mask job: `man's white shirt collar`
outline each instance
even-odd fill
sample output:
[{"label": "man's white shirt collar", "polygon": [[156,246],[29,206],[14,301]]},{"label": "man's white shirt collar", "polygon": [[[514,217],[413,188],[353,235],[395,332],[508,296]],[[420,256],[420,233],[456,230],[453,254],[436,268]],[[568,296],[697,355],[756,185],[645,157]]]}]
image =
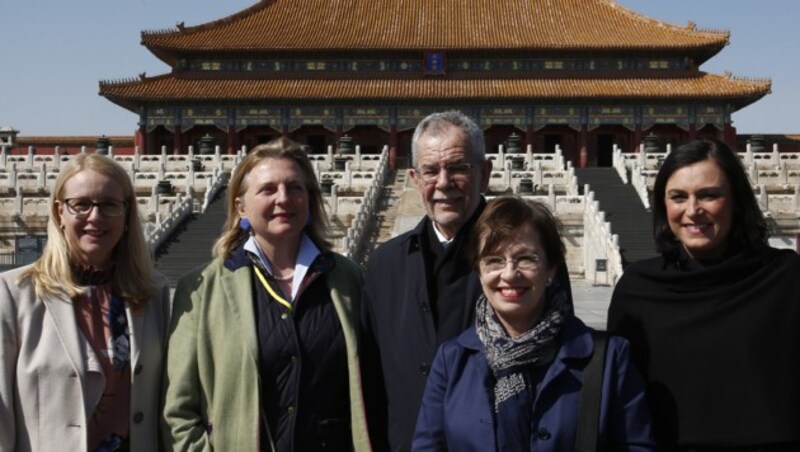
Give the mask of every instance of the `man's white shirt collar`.
[{"label": "man's white shirt collar", "polygon": [[435,222],[432,222],[433,228],[437,237],[437,238],[442,246],[445,250],[451,245],[455,237],[455,235],[451,238],[449,239],[440,232]]}]

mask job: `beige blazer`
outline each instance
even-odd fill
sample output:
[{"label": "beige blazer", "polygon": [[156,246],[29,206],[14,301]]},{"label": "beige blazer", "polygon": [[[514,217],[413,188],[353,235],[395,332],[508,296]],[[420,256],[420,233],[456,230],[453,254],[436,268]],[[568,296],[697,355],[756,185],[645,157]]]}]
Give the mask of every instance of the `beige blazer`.
[{"label": "beige blazer", "polygon": [[[92,348],[78,328],[71,300],[64,297],[37,296],[30,278],[16,282],[25,267],[0,274],[0,367],[0,451],[87,451],[87,424],[104,390],[105,378],[99,362]],[[138,315],[133,315],[130,306],[126,307],[131,336],[132,385],[130,415],[131,451],[157,451],[157,430],[162,361],[170,313],[169,290],[166,278],[157,274],[157,294]]]}]

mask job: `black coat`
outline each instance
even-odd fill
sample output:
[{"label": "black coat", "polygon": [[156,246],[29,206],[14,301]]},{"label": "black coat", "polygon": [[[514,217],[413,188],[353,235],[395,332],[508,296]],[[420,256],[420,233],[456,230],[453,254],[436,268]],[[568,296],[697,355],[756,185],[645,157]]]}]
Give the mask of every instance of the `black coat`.
[{"label": "black coat", "polygon": [[[751,450],[800,450],[800,297],[800,256],[791,251],[770,249],[759,251],[732,246],[730,254],[717,262],[705,264],[691,260],[684,253],[678,258],[660,256],[638,262],[628,267],[614,290],[609,310],[608,331],[627,338],[631,342],[633,359],[647,381],[647,395],[653,414],[653,425],[656,439],[664,450],[701,445],[725,447],[741,446]],[[793,445],[767,447],[762,445],[789,442]]]},{"label": "black coat", "polygon": [[456,336],[472,324],[475,303],[481,291],[479,279],[466,262],[465,254],[467,237],[472,221],[458,234],[465,234],[450,260],[454,263],[440,272],[438,299],[448,304],[447,323],[438,318],[440,325],[447,325],[447,331],[438,328],[429,294],[428,276],[431,259],[425,260],[423,249],[430,221],[426,216],[414,229],[387,242],[376,250],[371,257],[366,274],[362,303],[364,330],[364,386],[369,419],[368,423],[375,450],[386,450],[387,431],[392,451],[409,451],[428,373],[437,348],[443,341]]}]

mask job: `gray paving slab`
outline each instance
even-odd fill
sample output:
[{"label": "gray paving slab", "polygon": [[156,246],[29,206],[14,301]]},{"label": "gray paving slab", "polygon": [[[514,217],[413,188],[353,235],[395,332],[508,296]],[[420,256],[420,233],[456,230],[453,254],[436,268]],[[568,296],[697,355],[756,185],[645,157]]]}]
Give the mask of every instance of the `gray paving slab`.
[{"label": "gray paving slab", "polygon": [[576,316],[582,320],[590,327],[600,330],[606,330],[608,308],[613,291],[613,287],[606,285],[596,285],[591,281],[573,276],[571,274],[571,284],[573,296],[574,306]]},{"label": "gray paving slab", "polygon": [[418,224],[422,217],[422,215],[398,215],[395,220],[392,230],[392,237],[395,237],[414,228]]}]

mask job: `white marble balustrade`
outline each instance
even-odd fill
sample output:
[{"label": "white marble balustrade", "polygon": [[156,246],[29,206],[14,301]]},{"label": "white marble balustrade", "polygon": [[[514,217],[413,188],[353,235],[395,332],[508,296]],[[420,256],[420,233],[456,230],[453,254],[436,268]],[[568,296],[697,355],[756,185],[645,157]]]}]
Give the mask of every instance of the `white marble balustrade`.
[{"label": "white marble balustrade", "polygon": [[185,196],[179,193],[174,197],[163,197],[156,195],[144,202],[157,205],[154,222],[146,222],[144,227],[145,236],[151,251],[155,251],[172,233],[176,228],[192,214],[193,208],[193,202],[191,196]]},{"label": "white marble balustrade", "polygon": [[[353,257],[361,246],[367,226],[374,218],[379,198],[382,192],[384,183],[389,170],[388,163],[388,146],[385,146],[377,161],[373,170],[369,171],[370,177],[361,178],[369,182],[367,186],[349,184],[345,186],[349,193],[347,196],[340,196],[339,191],[339,184],[335,178],[330,179],[335,182],[331,189],[331,194],[325,197],[326,205],[326,210],[329,216],[341,219],[352,218],[338,246],[339,250],[349,257]],[[323,177],[331,172],[321,171]],[[342,177],[340,180],[347,182],[346,178]],[[315,163],[317,169],[319,164]]]},{"label": "white marble balustrade", "polygon": [[[598,203],[594,198],[594,194],[589,185],[585,185],[584,191],[585,195],[585,206],[583,222],[584,230],[583,249],[584,272],[586,280],[598,283],[602,282],[614,286],[623,272],[622,260],[620,252],[618,235],[612,233],[611,224],[605,220],[605,212],[601,211]],[[604,272],[597,269],[598,260],[606,262],[606,268]]]},{"label": "white marble balustrade", "polygon": [[493,167],[499,169],[505,168],[509,163],[518,158],[523,158],[523,169],[531,169],[539,165],[542,169],[549,170],[559,170],[565,168],[565,161],[562,150],[557,144],[554,153],[534,153],[531,145],[527,146],[525,153],[516,153],[510,154],[506,152],[503,145],[499,145],[496,153],[486,152],[486,159],[492,161]]}]

